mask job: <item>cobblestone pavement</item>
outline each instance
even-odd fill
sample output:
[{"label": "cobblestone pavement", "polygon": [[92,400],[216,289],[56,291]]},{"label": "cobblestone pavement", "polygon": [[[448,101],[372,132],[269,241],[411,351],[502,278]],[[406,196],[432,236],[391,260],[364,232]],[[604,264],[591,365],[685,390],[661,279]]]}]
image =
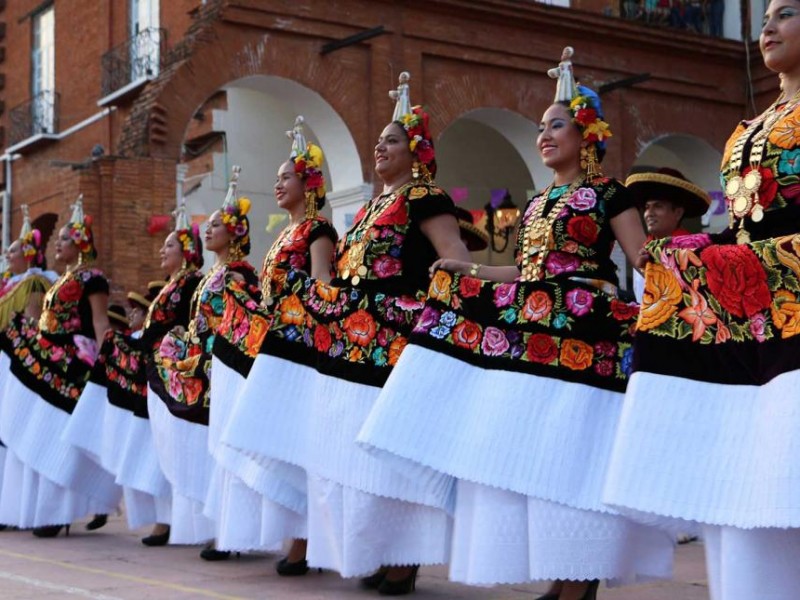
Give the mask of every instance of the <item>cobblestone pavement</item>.
[{"label": "cobblestone pavement", "polygon": [[[0,597],[10,600],[87,598],[97,600],[185,599],[190,598],[241,599],[364,599],[378,596],[373,592],[360,590],[356,581],[342,579],[333,572],[312,573],[300,578],[280,578],[274,572],[275,555],[243,555],[225,562],[209,563],[198,559],[199,547],[175,546],[148,549],[138,541],[147,531],[128,532],[122,517],[111,517],[105,528],[95,532],[85,532],[84,523],[75,523],[68,538],[62,534],[54,539],[36,539],[27,531],[0,531]],[[702,544],[695,542],[677,549],[675,580],[610,590],[601,588],[600,600],[708,600]],[[421,569],[415,599],[496,599],[500,600],[535,599],[545,591],[546,584],[475,588],[455,584],[447,581],[446,568],[428,568]]]}]

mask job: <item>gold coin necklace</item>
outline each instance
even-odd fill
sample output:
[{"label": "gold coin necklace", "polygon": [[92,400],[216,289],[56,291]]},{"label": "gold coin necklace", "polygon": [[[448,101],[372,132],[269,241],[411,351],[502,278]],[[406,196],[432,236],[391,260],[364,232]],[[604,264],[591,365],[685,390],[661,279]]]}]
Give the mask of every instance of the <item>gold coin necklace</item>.
[{"label": "gold coin necklace", "polygon": [[[737,243],[746,243],[750,241],[750,237],[744,225],[744,217],[750,217],[753,222],[760,222],[764,216],[764,208],[759,199],[758,193],[762,183],[762,176],[759,169],[770,132],[776,123],[796,107],[800,98],[800,90],[790,100],[786,101],[783,94],[761,115],[752,121],[737,139],[733,146],[728,166],[725,187],[725,191],[731,227],[734,227],[734,219],[740,219],[737,235]],[[744,148],[750,142],[749,162],[750,170],[742,176],[742,167],[744,160]],[[777,107],[783,103],[782,108]]]},{"label": "gold coin necklace", "polygon": [[[364,262],[367,244],[364,238],[383,213],[387,209],[394,203],[400,192],[405,186],[385,196],[380,196],[377,201],[368,204],[364,218],[354,225],[352,230],[341,239],[339,249],[340,253],[344,253],[346,247],[346,256],[345,267],[340,274],[342,279],[350,279],[352,285],[357,286],[363,277],[367,275],[368,269]],[[345,246],[350,239],[355,240],[349,246]]]},{"label": "gold coin necklace", "polygon": [[267,307],[271,306],[274,300],[272,296],[273,286],[273,279],[276,267],[276,259],[286,241],[289,239],[300,224],[300,223],[288,225],[282,232],[270,248],[264,260],[262,268],[262,302],[263,306]]},{"label": "gold coin necklace", "polygon": [[549,185],[541,195],[542,199],[535,208],[532,216],[524,230],[522,237],[522,272],[523,280],[531,281],[539,277],[541,268],[548,253],[555,222],[570,198],[585,181],[585,176],[580,176],[560,195],[545,217],[544,212],[547,203],[554,188],[554,184]]}]

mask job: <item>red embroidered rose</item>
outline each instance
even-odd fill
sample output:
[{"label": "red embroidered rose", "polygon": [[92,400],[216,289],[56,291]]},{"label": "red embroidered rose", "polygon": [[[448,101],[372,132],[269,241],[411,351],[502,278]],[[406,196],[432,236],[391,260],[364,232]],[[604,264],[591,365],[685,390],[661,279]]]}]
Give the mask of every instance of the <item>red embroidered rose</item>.
[{"label": "red embroidered rose", "polygon": [[60,287],[57,294],[59,299],[63,302],[73,302],[79,300],[81,295],[81,286],[76,280],[69,280]]},{"label": "red embroidered rose", "polygon": [[636,318],[639,312],[639,306],[634,303],[626,303],[616,299],[612,299],[611,304],[611,309],[613,317],[617,320],[622,321],[628,320]]},{"label": "red embroidered rose", "polygon": [[535,290],[527,297],[522,309],[521,315],[525,320],[533,322],[539,321],[549,315],[552,309],[553,303],[549,295],[544,290]]},{"label": "red embroidered rose", "polygon": [[757,257],[747,245],[714,245],[706,248],[701,252],[701,258],[707,268],[706,278],[708,287],[725,310],[738,317],[751,317],[771,305],[771,295],[768,287],[766,274]]},{"label": "red embroidered rose", "polygon": [[476,296],[479,294],[481,287],[481,280],[474,278],[465,276],[460,279],[459,286],[459,291],[463,298],[467,298]]},{"label": "red embroidered rose", "polygon": [[543,364],[549,364],[558,357],[558,349],[557,345],[551,336],[542,333],[532,334],[528,340],[527,345],[527,356],[530,361]]},{"label": "red embroidered rose", "polygon": [[472,350],[476,348],[480,341],[481,337],[481,330],[479,326],[473,322],[464,320],[453,329],[452,333],[454,345]]},{"label": "red embroidered rose", "polygon": [[765,209],[771,205],[777,194],[778,188],[778,184],[774,177],[774,174],[770,168],[763,167],[759,167],[759,171],[761,175],[762,179],[758,194],[759,202]]},{"label": "red embroidered rose", "polygon": [[349,316],[344,321],[344,326],[346,335],[351,342],[360,346],[365,346],[371,342],[374,338],[376,333],[376,324],[372,316],[366,310],[361,309]]},{"label": "red embroidered rose", "polygon": [[380,216],[375,222],[376,226],[402,225],[408,222],[407,204],[404,197],[399,197],[395,202],[382,212]]},{"label": "red embroidered rose", "polygon": [[598,237],[598,227],[595,221],[589,216],[581,215],[583,216],[576,216],[570,219],[567,225],[567,231],[568,235],[580,243],[586,246],[590,246],[596,242]]},{"label": "red embroidered rose", "polygon": [[602,359],[595,364],[594,369],[598,375],[606,377],[612,375],[614,372],[614,364],[612,360],[606,359]]},{"label": "red embroidered rose", "polygon": [[316,349],[321,352],[327,352],[330,347],[332,342],[330,333],[327,327],[317,325],[314,331],[314,344]]}]

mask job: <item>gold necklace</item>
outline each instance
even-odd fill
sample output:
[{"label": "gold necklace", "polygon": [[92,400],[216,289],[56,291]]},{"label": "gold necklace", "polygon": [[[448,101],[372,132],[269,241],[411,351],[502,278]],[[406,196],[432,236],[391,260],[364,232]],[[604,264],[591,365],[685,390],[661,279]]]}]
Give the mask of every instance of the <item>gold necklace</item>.
[{"label": "gold necklace", "polygon": [[[726,172],[725,192],[731,227],[733,227],[735,218],[740,219],[737,243],[746,243],[750,241],[750,237],[744,226],[744,217],[750,217],[753,222],[760,222],[764,215],[764,209],[759,200],[758,192],[763,181],[759,169],[770,132],[777,122],[792,111],[800,101],[800,90],[787,101],[783,93],[778,98],[766,111],[753,120],[739,136],[734,144]],[[747,174],[742,175],[742,167],[744,160],[744,148],[750,141],[749,163],[750,169]],[[783,103],[782,108],[777,107]]]},{"label": "gold necklace", "polygon": [[542,201],[535,207],[533,216],[528,222],[522,235],[522,278],[529,281],[538,278],[545,259],[548,254],[555,222],[568,201],[585,180],[585,176],[580,176],[562,193],[545,218],[544,211],[554,186],[552,183],[541,195]]},{"label": "gold necklace", "polygon": [[[351,279],[352,285],[357,286],[362,278],[367,275],[368,269],[364,262],[364,258],[366,251],[366,243],[363,238],[372,227],[385,210],[389,208],[404,189],[412,183],[405,185],[386,196],[379,196],[378,201],[372,201],[367,205],[366,214],[341,240],[339,249],[340,254],[345,253],[345,267],[341,273],[341,279]],[[354,238],[354,242],[347,246],[347,241]]]},{"label": "gold necklace", "polygon": [[301,223],[287,225],[281,233],[271,247],[265,257],[262,269],[262,302],[263,306],[268,307],[273,303],[272,293],[273,285],[273,279],[276,267],[276,259],[284,244]]}]

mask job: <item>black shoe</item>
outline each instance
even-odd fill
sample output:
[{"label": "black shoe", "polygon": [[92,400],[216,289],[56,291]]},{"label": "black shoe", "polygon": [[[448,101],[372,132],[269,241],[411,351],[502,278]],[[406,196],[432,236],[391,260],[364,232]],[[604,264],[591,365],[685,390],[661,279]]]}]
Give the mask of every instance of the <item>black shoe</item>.
[{"label": "black shoe", "polygon": [[281,576],[305,576],[309,570],[308,564],[306,559],[302,559],[294,562],[288,562],[288,558],[285,557],[276,563],[276,572]]},{"label": "black shoe", "polygon": [[33,535],[40,538],[52,538],[57,536],[60,532],[62,528],[65,529],[65,535],[69,537],[70,524],[64,525],[53,525],[47,526],[37,527],[32,530]]},{"label": "black shoe", "polygon": [[86,525],[86,529],[90,531],[96,530],[102,528],[107,524],[108,518],[108,514],[96,514],[92,520]]},{"label": "black shoe", "polygon": [[231,555],[231,551],[221,551],[212,547],[208,548],[204,548],[200,553],[200,557],[204,560],[209,561],[224,561],[229,559]]},{"label": "black shoe", "polygon": [[380,585],[385,577],[388,571],[388,567],[382,567],[372,575],[360,579],[360,584],[362,588],[367,589],[377,589]]},{"label": "black shoe", "polygon": [[378,593],[381,595],[394,596],[405,595],[415,591],[415,583],[419,565],[414,565],[412,568],[412,572],[404,579],[396,581],[391,581],[385,577],[378,587]]},{"label": "black shoe", "polygon": [[[596,600],[598,590],[600,582],[599,580],[588,581],[589,585],[580,600]],[[557,593],[548,593],[540,597],[536,600],[559,600],[561,594]]]},{"label": "black shoe", "polygon": [[170,529],[168,528],[163,534],[150,535],[146,537],[141,540],[144,545],[152,547],[163,546],[167,544],[169,540],[170,534]]}]

